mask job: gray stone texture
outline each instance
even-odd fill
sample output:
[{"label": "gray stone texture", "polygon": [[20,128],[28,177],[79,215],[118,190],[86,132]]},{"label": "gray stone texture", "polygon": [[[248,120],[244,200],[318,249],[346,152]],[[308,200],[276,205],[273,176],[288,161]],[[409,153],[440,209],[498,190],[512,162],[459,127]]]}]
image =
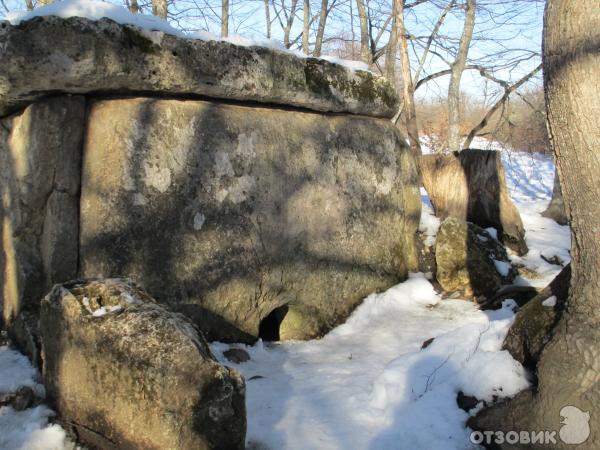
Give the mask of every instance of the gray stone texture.
[{"label": "gray stone texture", "polygon": [[0,121],[0,187],[1,191],[0,222],[2,233],[0,244],[0,302],[3,306],[3,320],[9,326],[23,307],[35,307],[53,284],[75,277],[77,273],[77,261],[81,151],[85,117],[85,98],[78,96],[63,96],[43,100],[26,108],[22,113]]},{"label": "gray stone texture", "polygon": [[317,337],[343,321],[367,294],[390,287],[416,268],[415,234],[421,210],[414,160],[391,122],[372,118],[332,115],[196,101],[137,99],[95,101],[90,106],[82,169],[80,259],[82,276],[128,276],[145,288],[153,297],[192,318],[209,339],[253,342],[259,335],[260,322],[279,306],[288,311],[279,318],[281,339]]},{"label": "gray stone texture", "polygon": [[[66,426],[75,430],[79,441],[90,448],[111,449],[164,450],[243,449],[246,429],[245,400],[245,382],[237,371],[218,365],[206,342],[191,323],[181,315],[167,311],[141,290],[125,280],[106,280],[83,280],[55,286],[41,303],[40,325],[43,366],[43,378],[48,400]],[[102,307],[105,314],[98,314]]]},{"label": "gray stone texture", "polygon": [[130,26],[122,26],[106,18],[95,22],[82,18],[43,17],[30,20],[14,26],[7,22],[0,22],[0,117],[48,93],[95,93],[102,92],[114,94],[149,93],[176,96],[200,95],[216,98],[293,106],[320,111],[342,112],[390,118],[397,112],[398,99],[391,84],[385,79],[364,71],[354,72],[340,65],[313,58],[301,58],[285,52],[259,47],[243,47],[224,42],[184,39],[159,32],[153,32]]}]

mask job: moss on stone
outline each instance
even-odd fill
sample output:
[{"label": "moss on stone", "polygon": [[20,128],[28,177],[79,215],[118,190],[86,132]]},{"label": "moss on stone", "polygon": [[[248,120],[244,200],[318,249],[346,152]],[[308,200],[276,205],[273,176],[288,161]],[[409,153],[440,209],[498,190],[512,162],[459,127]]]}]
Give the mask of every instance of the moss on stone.
[{"label": "moss on stone", "polygon": [[130,27],[123,27],[124,43],[126,46],[137,49],[145,54],[155,54],[159,52],[160,47],[156,44],[150,39],[144,36],[138,31]]}]

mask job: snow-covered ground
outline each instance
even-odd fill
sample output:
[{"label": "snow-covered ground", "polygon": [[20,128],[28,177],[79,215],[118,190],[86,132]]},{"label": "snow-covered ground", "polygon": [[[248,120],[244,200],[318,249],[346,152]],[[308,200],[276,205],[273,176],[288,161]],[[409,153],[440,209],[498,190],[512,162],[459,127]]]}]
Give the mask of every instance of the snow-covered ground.
[{"label": "snow-covered ground", "polygon": [[[514,317],[512,300],[507,301],[503,310],[483,313],[473,303],[461,300],[441,300],[423,275],[414,273],[409,280],[382,293],[369,296],[344,325],[337,328],[320,340],[239,347],[247,349],[252,359],[248,362],[237,365],[227,361],[221,355],[230,345],[213,343],[213,351],[221,361],[240,370],[247,378],[248,442],[254,448],[285,449],[447,449],[478,448],[469,441],[470,430],[464,426],[469,415],[457,407],[456,398],[458,391],[490,401],[493,396],[511,396],[528,386],[527,373],[500,347]],[[517,282],[545,287],[562,268],[549,264],[540,257],[557,255],[565,262],[569,261],[570,229],[540,216],[551,198],[555,165],[549,157],[503,150],[509,191],[522,216],[530,253],[524,257],[510,255],[513,260],[538,273]],[[422,189],[423,213],[420,227],[432,244],[440,222],[434,215],[426,193]],[[498,145],[480,141],[473,147],[498,149]],[[435,341],[422,350],[422,343],[433,336]]]},{"label": "snow-covered ground", "polygon": [[[213,352],[220,361],[241,371],[247,379],[248,436],[249,449],[387,449],[406,448],[434,450],[477,448],[468,441],[470,431],[464,426],[469,415],[456,405],[458,391],[489,401],[494,397],[511,396],[528,386],[527,373],[500,347],[514,316],[514,303],[508,299],[502,310],[482,313],[473,303],[461,300],[441,300],[422,274],[413,274],[408,280],[383,293],[370,295],[347,321],[320,340],[233,346],[247,349],[252,359],[248,363],[234,364],[224,359],[223,352],[231,345],[212,343]],[[567,263],[569,259],[569,229],[540,216],[550,200],[554,173],[553,162],[545,156],[505,151],[503,152],[509,191],[523,218],[530,253],[522,258],[511,254],[513,262],[520,262],[540,275],[518,280],[538,286],[545,286],[560,270],[559,266],[549,264],[540,257],[557,255]],[[48,423],[51,413],[44,405],[20,413],[7,406],[0,409],[0,448],[8,450],[59,450],[72,448],[61,428]],[[21,354],[0,346],[0,392],[15,391],[19,386],[29,385],[39,393],[44,388],[37,383],[37,374]],[[426,194],[422,193],[424,211],[421,227],[433,242],[439,222],[434,216]],[[429,338],[436,338],[425,348],[420,348]],[[487,142],[478,142],[477,147],[486,148]]]},{"label": "snow-covered ground", "polygon": [[[5,450],[63,450],[72,449],[73,445],[67,441],[64,430],[60,426],[47,423],[53,413],[46,405],[40,405],[23,411],[16,411],[11,406],[0,407],[0,449]],[[22,386],[30,387],[40,397],[44,397],[44,387],[38,382],[39,375],[25,356],[5,346],[0,346],[0,394],[14,392]]]}]

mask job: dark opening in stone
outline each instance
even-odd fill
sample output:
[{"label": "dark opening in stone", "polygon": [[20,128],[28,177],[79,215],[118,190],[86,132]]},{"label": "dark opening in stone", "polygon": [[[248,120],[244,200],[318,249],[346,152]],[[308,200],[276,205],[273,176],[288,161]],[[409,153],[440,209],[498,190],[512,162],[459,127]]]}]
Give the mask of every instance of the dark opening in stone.
[{"label": "dark opening in stone", "polygon": [[279,341],[280,337],[279,330],[282,322],[288,311],[288,305],[284,305],[274,309],[261,322],[259,326],[259,337],[264,341]]}]

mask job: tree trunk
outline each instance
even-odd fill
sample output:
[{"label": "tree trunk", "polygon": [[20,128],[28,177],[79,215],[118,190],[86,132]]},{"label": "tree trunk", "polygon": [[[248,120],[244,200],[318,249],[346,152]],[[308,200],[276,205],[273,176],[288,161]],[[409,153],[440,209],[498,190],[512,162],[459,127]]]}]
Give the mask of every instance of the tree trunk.
[{"label": "tree trunk", "polygon": [[397,32],[400,50],[400,57],[402,68],[402,85],[403,101],[404,105],[403,109],[405,117],[407,132],[411,150],[418,165],[422,153],[420,145],[417,121],[414,99],[414,90],[410,65],[410,60],[408,52],[408,38],[404,23],[404,8],[405,0],[396,0],[396,12]]},{"label": "tree trunk", "polygon": [[265,12],[265,18],[267,33],[267,38],[271,40],[271,24],[270,11],[269,0],[264,0]]},{"label": "tree trunk", "polygon": [[396,11],[396,0],[394,0],[393,3],[392,21],[392,25],[390,33],[386,53],[385,77],[395,86],[396,82],[396,77],[395,73],[396,67],[397,40],[398,36],[398,29],[395,11]]},{"label": "tree trunk", "polygon": [[555,221],[561,225],[568,225],[568,218],[566,214],[563,197],[557,170],[555,173],[552,198],[550,203],[548,207],[542,214],[542,216],[549,218]]},{"label": "tree trunk", "polygon": [[455,60],[451,67],[451,73],[448,91],[448,151],[457,151],[461,150],[460,139],[460,85],[462,74],[465,68],[466,63],[475,23],[476,0],[466,0],[466,9],[464,27],[460,40],[458,52]]},{"label": "tree trunk", "polygon": [[319,21],[313,56],[317,57],[321,56],[322,47],[324,35],[326,22],[328,14],[328,0],[322,0]]},{"label": "tree trunk", "polygon": [[554,152],[564,197],[567,214],[571,219],[571,244],[572,270],[571,289],[567,309],[559,323],[554,337],[544,351],[538,368],[539,384],[537,399],[541,407],[535,412],[547,423],[554,423],[559,410],[566,405],[572,405],[590,413],[591,436],[585,444],[585,448],[600,448],[600,200],[600,151],[598,147],[600,132],[597,121],[600,116],[600,11],[597,0],[549,0],[546,9],[544,27],[544,84],[551,146]]},{"label": "tree trunk", "polygon": [[309,45],[310,25],[311,21],[310,2],[309,0],[304,0],[303,11],[303,26],[302,47],[304,55],[309,55]]},{"label": "tree trunk", "polygon": [[164,19],[166,19],[168,13],[167,0],[152,0],[152,9],[153,15],[155,15]]},{"label": "tree trunk", "polygon": [[295,17],[297,4],[297,0],[291,0],[291,7],[289,16],[288,16],[286,25],[284,29],[284,46],[289,49],[291,45],[290,42],[290,34],[293,23]]},{"label": "tree trunk", "polygon": [[129,3],[128,7],[129,11],[135,14],[139,13],[139,5],[137,0],[130,0]]},{"label": "tree trunk", "polygon": [[229,0],[222,0],[221,24],[221,37],[228,37],[229,27]]},{"label": "tree trunk", "polygon": [[[600,152],[598,148],[600,133],[597,121],[600,116],[600,51],[600,11],[597,0],[549,0],[546,7],[543,39],[544,85],[551,147],[554,152],[564,197],[567,214],[571,219],[571,264],[572,272],[569,296],[566,308],[555,327],[552,338],[543,350],[537,368],[538,385],[535,390],[522,393],[506,404],[490,410],[485,426],[508,428],[516,430],[558,430],[556,448],[566,449],[565,444],[580,443],[579,449],[600,449],[600,200]],[[573,415],[561,410],[566,406],[577,407],[582,412]],[[561,427],[561,415],[566,416],[565,425]]]},{"label": "tree trunk", "polygon": [[370,38],[368,22],[367,11],[364,0],[356,0],[359,17],[361,34],[361,38],[360,42],[361,48],[361,60],[370,66],[372,62],[372,56],[370,48]]}]

